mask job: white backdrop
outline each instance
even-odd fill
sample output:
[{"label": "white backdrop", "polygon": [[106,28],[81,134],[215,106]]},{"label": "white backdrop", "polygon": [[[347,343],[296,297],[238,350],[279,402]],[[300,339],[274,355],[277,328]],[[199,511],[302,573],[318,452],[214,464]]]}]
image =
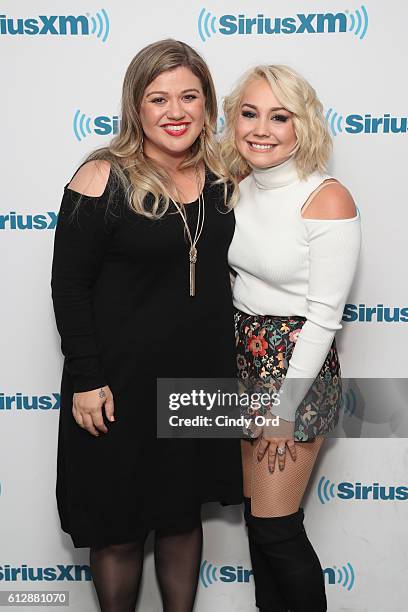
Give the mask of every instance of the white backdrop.
[{"label": "white backdrop", "polygon": [[[0,17],[0,39],[3,169],[0,190],[1,299],[0,456],[0,590],[69,590],[71,611],[80,612],[97,610],[88,568],[88,549],[74,550],[69,537],[60,530],[54,495],[59,389],[62,362],[50,296],[50,273],[55,221],[64,186],[88,151],[109,141],[118,120],[121,86],[126,66],[140,48],[153,41],[170,36],[185,41],[202,53],[212,70],[220,100],[244,70],[257,63],[286,63],[303,73],[315,87],[325,107],[336,145],[331,170],[351,189],[362,215],[364,242],[361,262],[339,337],[343,371],[347,377],[405,377],[408,310],[405,263],[408,216],[403,178],[406,174],[407,88],[404,68],[407,49],[408,4],[401,1],[353,3],[346,8],[339,1],[219,1],[207,6],[197,0],[164,2],[36,2],[3,0]],[[407,444],[395,427],[390,439],[352,439],[328,440],[319,460],[305,497],[306,526],[324,567],[330,611],[405,611],[407,596]],[[255,611],[246,536],[238,507],[223,510],[211,505],[205,508],[205,547],[196,610]],[[160,611],[151,550],[148,545],[140,609],[147,612]],[[387,418],[377,417],[371,435],[388,428]],[[351,396],[344,412],[345,431],[354,410]],[[360,495],[361,486],[374,484],[377,492]],[[387,416],[395,413],[394,399],[384,403]],[[244,18],[258,18],[251,27]]]}]

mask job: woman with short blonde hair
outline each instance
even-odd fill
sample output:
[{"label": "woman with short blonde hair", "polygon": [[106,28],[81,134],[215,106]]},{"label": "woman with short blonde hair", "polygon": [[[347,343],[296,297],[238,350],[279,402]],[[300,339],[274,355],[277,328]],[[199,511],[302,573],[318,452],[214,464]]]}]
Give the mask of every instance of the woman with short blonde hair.
[{"label": "woman with short blonde hair", "polygon": [[236,228],[229,252],[229,262],[236,275],[233,289],[238,373],[242,386],[249,393],[266,393],[268,403],[248,409],[247,439],[241,443],[244,474],[245,512],[256,591],[256,602],[262,612],[324,612],[327,608],[323,575],[319,560],[304,530],[301,501],[325,434],[333,431],[338,422],[341,399],[340,368],[334,335],[340,329],[344,305],[354,277],[360,246],[360,215],[348,190],[326,171],[332,143],[324,120],[322,105],[311,85],[293,69],[280,65],[262,65],[247,71],[224,103],[226,126],[222,143],[224,158],[239,189],[235,196]]}]

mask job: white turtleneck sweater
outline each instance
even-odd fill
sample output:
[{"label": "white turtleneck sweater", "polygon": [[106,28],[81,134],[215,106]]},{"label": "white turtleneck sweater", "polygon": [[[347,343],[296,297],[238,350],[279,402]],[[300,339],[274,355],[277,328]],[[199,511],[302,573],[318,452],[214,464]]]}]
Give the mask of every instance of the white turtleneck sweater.
[{"label": "white turtleneck sweater", "polygon": [[281,403],[272,409],[274,414],[290,421],[295,420],[295,412],[321,368],[329,351],[336,331],[340,329],[344,306],[354,277],[360,248],[361,234],[359,210],[354,218],[329,220],[304,219],[301,215],[301,209],[311,193],[330,176],[316,172],[304,180],[299,180],[294,157],[279,165],[265,169],[256,169],[240,183],[240,197],[235,209],[236,228],[229,252],[229,263],[236,272],[233,294],[235,308],[253,315],[301,316],[307,318],[297,339],[281,391]]}]

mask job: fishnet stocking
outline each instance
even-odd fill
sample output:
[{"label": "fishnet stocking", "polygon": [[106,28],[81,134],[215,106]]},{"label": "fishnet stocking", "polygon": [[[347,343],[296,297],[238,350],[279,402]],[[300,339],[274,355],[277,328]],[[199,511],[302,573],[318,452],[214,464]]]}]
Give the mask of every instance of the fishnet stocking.
[{"label": "fishnet stocking", "polygon": [[243,439],[241,443],[244,485],[244,495],[251,498],[251,515],[259,517],[270,517],[285,516],[293,513],[298,510],[316,460],[319,451],[325,438],[319,437],[311,442],[300,442],[296,444],[297,460],[293,462],[287,449],[284,471],[280,471],[276,465],[274,472],[270,473],[268,467],[267,452],[260,463],[256,457],[258,442],[252,443]]}]

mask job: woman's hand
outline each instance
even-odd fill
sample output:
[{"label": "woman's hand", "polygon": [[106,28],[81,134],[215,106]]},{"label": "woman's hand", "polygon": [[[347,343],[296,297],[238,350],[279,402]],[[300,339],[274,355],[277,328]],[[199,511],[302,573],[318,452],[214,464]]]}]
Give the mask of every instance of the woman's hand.
[{"label": "woman's hand", "polygon": [[74,393],[73,398],[73,403],[72,412],[75,420],[79,426],[85,429],[95,436],[99,436],[99,432],[107,433],[108,429],[103,421],[102,408],[104,405],[106,417],[111,421],[114,421],[114,405],[113,396],[109,386],[105,386],[91,391]]},{"label": "woman's hand", "polygon": [[[265,424],[262,429],[262,434],[259,440],[257,452],[257,457],[258,461],[262,460],[266,452],[268,453],[268,469],[273,474],[277,455],[278,461],[279,468],[282,472],[285,466],[286,448],[288,449],[293,461],[296,461],[296,448],[294,438],[294,422],[286,421],[279,417],[279,425],[273,425],[270,423]],[[271,419],[275,419],[274,415],[268,414],[266,418]]]}]

